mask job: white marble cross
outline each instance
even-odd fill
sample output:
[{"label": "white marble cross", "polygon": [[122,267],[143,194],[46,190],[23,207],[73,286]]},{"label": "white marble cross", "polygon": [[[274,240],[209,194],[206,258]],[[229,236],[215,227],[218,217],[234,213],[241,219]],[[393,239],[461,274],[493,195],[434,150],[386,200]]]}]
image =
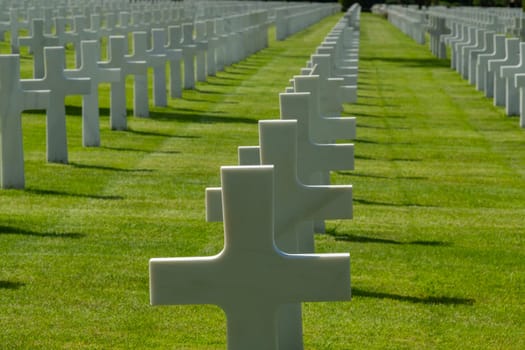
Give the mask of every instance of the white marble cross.
[{"label": "white marble cross", "polygon": [[49,90],[50,101],[47,109],[46,128],[47,162],[68,163],[67,140],[65,106],[65,97],[69,95],[78,95],[89,94],[91,89],[91,83],[89,78],[67,78],[64,73],[65,67],[65,49],[62,47],[44,47],[45,76],[41,79],[27,80],[21,80],[23,90]]},{"label": "white marble cross", "polygon": [[242,46],[242,40],[240,32],[235,31],[234,20],[234,16],[230,16],[225,19],[225,30],[227,34],[227,38],[226,47],[227,48],[226,63],[227,66],[231,65],[240,61],[241,53],[242,49],[241,44]]},{"label": "white marble cross", "polygon": [[475,67],[475,75],[476,77],[475,81],[476,87],[478,91],[484,91],[486,83],[488,59],[493,54],[494,50],[494,46],[495,38],[494,40],[495,33],[488,30],[485,34],[485,46],[483,52],[480,52],[477,57]]},{"label": "white marble cross", "polygon": [[287,254],[277,248],[274,241],[274,166],[257,166],[253,167],[221,167],[225,243],[223,251],[212,257],[160,258],[150,259],[150,299],[152,305],[195,304],[216,304],[225,311],[227,319],[227,341],[229,350],[267,350],[278,349],[278,337],[277,314],[282,305],[311,301],[350,300],[350,275],[349,254]]},{"label": "white marble cross", "polygon": [[500,35],[494,35],[493,40],[493,49],[490,53],[478,56],[478,62],[479,70],[484,76],[484,78],[478,78],[478,82],[484,81],[483,85],[478,86],[478,90],[479,89],[484,92],[487,97],[492,98],[494,95],[494,71],[489,70],[489,61],[503,59],[505,55],[506,36],[502,34]]},{"label": "white marble cross", "polygon": [[68,38],[67,29],[71,24],[71,18],[61,17],[56,17],[54,18],[55,26],[55,33],[58,40],[58,46],[66,46],[68,42]]},{"label": "white marble cross", "polygon": [[525,74],[517,74],[515,77],[515,82],[516,86],[519,90],[520,108],[520,126],[521,128],[525,128]]},{"label": "white marble cross", "polygon": [[[485,30],[480,30],[478,33],[479,36],[481,36],[478,40],[478,44],[476,48],[474,48],[468,52],[468,70],[467,74],[469,83],[475,86],[477,78],[477,68],[478,56],[486,52],[488,47],[492,47],[493,41],[493,36],[488,35],[489,32]],[[468,47],[465,51],[469,51]]]},{"label": "white marble cross", "polygon": [[21,121],[21,111],[28,109],[44,109],[48,107],[49,101],[49,91],[23,91],[20,82],[20,59],[19,55],[0,55],[0,172],[0,182],[1,188],[10,188],[23,189],[25,185],[24,162],[22,130]]},{"label": "white marble cross", "polygon": [[33,19],[32,24],[31,36],[18,38],[18,42],[20,46],[28,46],[33,55],[34,65],[33,78],[38,79],[43,78],[45,74],[44,53],[44,48],[48,46],[55,46],[59,44],[58,38],[44,33],[44,19]]},{"label": "white marble cross", "polygon": [[[309,92],[311,105],[309,116],[309,137],[312,142],[320,144],[334,144],[339,140],[344,140],[355,139],[356,135],[356,117],[327,117],[323,116],[321,111],[329,111],[331,108],[325,106],[327,101],[320,98],[321,92],[321,80],[319,76],[315,75],[310,75],[306,76],[294,76],[293,82],[294,84],[294,92]],[[330,184],[330,171],[320,171],[318,175],[319,177],[319,184],[326,185]],[[325,233],[325,226],[324,221],[315,221],[315,232],[321,233]]]},{"label": "white marble cross", "polygon": [[65,70],[65,75],[69,78],[91,78],[91,93],[83,95],[82,102],[82,142],[84,147],[92,147],[100,146],[99,108],[99,100],[98,87],[100,83],[106,83],[119,82],[121,78],[120,75],[120,68],[102,68],[98,66],[98,61],[100,54],[100,46],[98,41],[94,40],[81,41],[80,54],[81,65],[79,69],[69,70]]},{"label": "white marble cross", "polygon": [[191,89],[195,88],[195,66],[194,61],[196,54],[197,50],[197,46],[194,41],[193,36],[193,24],[187,23],[182,25],[182,40],[181,42],[183,50],[184,68],[184,89]]},{"label": "white marble cross", "polygon": [[197,47],[196,56],[196,71],[197,81],[201,82],[206,81],[206,56],[208,48],[208,40],[206,40],[206,32],[207,28],[206,23],[201,21],[202,22],[196,22],[195,27],[195,42]]},{"label": "white marble cross", "polygon": [[11,39],[10,37],[11,49],[12,54],[19,54],[19,29],[24,28],[22,27],[27,27],[27,22],[20,21],[20,17],[19,15],[18,8],[11,7],[9,10],[10,26],[10,31]]},{"label": "white marble cross", "polygon": [[280,109],[281,119],[294,119],[298,120],[298,175],[302,182],[306,184],[315,185],[322,184],[323,173],[333,170],[352,170],[354,167],[354,148],[353,144],[321,144],[314,142],[310,139],[310,129],[311,97],[310,93],[280,93]]},{"label": "white marble cross", "polygon": [[525,43],[521,42],[519,45],[518,61],[516,65],[512,65],[504,66],[500,68],[500,75],[505,79],[506,83],[506,99],[505,103],[506,109],[506,113],[508,116],[520,114],[520,105],[519,88],[515,84],[515,75],[525,73]]},{"label": "white marble cross", "polygon": [[133,46],[133,52],[129,55],[125,55],[125,59],[131,61],[138,61],[145,62],[146,74],[135,74],[134,77],[134,90],[133,88],[134,96],[133,101],[134,111],[134,115],[138,117],[149,117],[148,76],[147,71],[148,67],[155,67],[165,63],[165,56],[161,55],[152,55],[147,52],[148,48],[147,33],[142,31],[132,32]]},{"label": "white marble cross", "polygon": [[228,35],[226,33],[224,28],[225,22],[224,18],[217,18],[215,21],[215,29],[217,41],[216,51],[216,70],[221,72],[228,63],[227,60],[228,53],[227,50]]},{"label": "white marble cross", "polygon": [[126,79],[128,75],[143,76],[147,74],[146,61],[138,61],[130,60],[125,53],[125,47],[127,47],[127,38],[123,36],[109,36],[108,55],[109,61],[105,62],[99,62],[99,67],[104,68],[121,68],[121,77],[120,81],[111,83],[110,98],[110,126],[112,130],[127,130],[126,87]]},{"label": "white marble cross", "polygon": [[178,25],[174,26],[168,26],[168,43],[166,46],[166,50],[170,52],[174,53],[174,60],[170,61],[170,94],[171,98],[182,98],[182,79],[181,68],[182,52],[183,52],[181,44],[181,27]]},{"label": "white marble cross", "polygon": [[[298,122],[294,120],[265,120],[259,122],[259,147],[252,146],[239,148],[248,151],[249,156],[241,156],[244,158],[243,165],[275,165],[275,192],[276,243],[279,249],[289,253],[308,252],[314,252],[313,230],[295,230],[296,225],[301,222],[309,222],[316,219],[340,219],[352,217],[352,205],[351,186],[312,186],[303,184],[297,176],[298,141]],[[222,221],[222,210],[220,198],[220,188],[207,188],[206,193],[206,214],[207,221]],[[246,158],[252,158],[248,162]]]},{"label": "white marble cross", "polygon": [[216,64],[216,48],[218,44],[219,39],[215,36],[215,20],[206,20],[206,36],[208,44],[208,49],[206,57],[207,74],[210,76],[215,76],[217,71]]},{"label": "white marble cross", "polygon": [[494,106],[505,106],[507,93],[507,87],[505,79],[500,75],[500,68],[504,66],[512,65],[516,65],[519,60],[519,42],[520,42],[518,38],[506,38],[505,43],[505,58],[501,59],[494,60],[490,60],[488,64],[489,71],[493,72],[494,78]]},{"label": "white marble cross", "polygon": [[72,43],[75,50],[75,67],[79,67],[81,64],[81,42],[85,40],[98,40],[98,33],[92,31],[87,28],[87,17],[83,16],[74,16],[73,21],[74,27],[74,31],[66,32],[62,33],[63,39],[61,39],[67,43]]},{"label": "white marble cross", "polygon": [[357,67],[355,74],[340,74],[342,75],[335,74],[335,65],[334,61],[336,55],[333,47],[320,47],[316,50],[320,52],[311,56],[313,63],[318,65],[318,74],[328,82],[329,80],[340,79],[340,102],[355,103],[357,100]]},{"label": "white marble cross", "polygon": [[[132,32],[133,44],[133,54],[124,56],[129,60],[145,62],[146,68],[151,67],[155,69],[160,68],[165,68],[166,60],[166,54],[154,53],[148,49],[147,33],[142,31]],[[138,74],[134,76],[134,114],[139,117],[149,117],[148,78],[148,74]],[[162,82],[156,79],[157,84],[162,83],[164,87],[157,86],[154,90],[158,94],[164,94],[164,101],[166,93],[165,86],[165,75]],[[154,77],[158,78],[158,74]]]},{"label": "white marble cross", "polygon": [[[260,147],[242,148],[252,155],[258,154],[260,148],[260,159],[255,159],[253,164],[274,165],[275,197],[275,241],[278,248],[286,253],[314,253],[314,237],[313,220],[330,219],[352,219],[352,186],[308,186],[301,183],[297,176],[297,120],[266,120],[259,122],[259,131]],[[279,313],[279,342],[282,349],[291,349],[302,348],[302,325],[300,304],[292,304],[282,308]],[[207,221],[222,221],[221,188],[207,188],[206,193],[206,213]]]},{"label": "white marble cross", "polygon": [[319,75],[321,79],[321,100],[326,101],[323,105],[322,115],[327,116],[340,117],[343,109],[343,101],[351,100],[355,94],[356,89],[347,89],[347,86],[343,86],[344,80],[343,78],[331,78],[330,56],[325,54],[313,54],[311,58],[313,66],[312,75]]},{"label": "white marble cross", "polygon": [[174,64],[178,64],[180,69],[180,63],[182,56],[182,50],[173,50],[166,48],[166,33],[164,29],[160,28],[152,29],[152,40],[153,42],[152,49],[146,52],[152,57],[159,57],[162,64],[156,64],[153,68],[153,90],[154,106],[167,106],[167,92],[166,88],[167,84],[166,79],[166,62],[170,62],[170,67]]},{"label": "white marble cross", "polygon": [[299,76],[294,76],[294,88],[295,92],[309,92],[311,95],[311,106],[309,135],[313,142],[322,143],[335,143],[336,140],[345,139],[355,139],[356,135],[356,117],[327,117],[323,116],[321,111],[329,109],[323,106],[328,102],[320,98],[321,92],[321,81],[319,75],[301,75]]}]

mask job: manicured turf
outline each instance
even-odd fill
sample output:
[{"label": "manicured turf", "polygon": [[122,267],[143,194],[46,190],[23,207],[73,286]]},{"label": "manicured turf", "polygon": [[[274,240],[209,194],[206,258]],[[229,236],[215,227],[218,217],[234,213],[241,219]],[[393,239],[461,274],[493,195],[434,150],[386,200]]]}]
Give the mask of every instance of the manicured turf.
[{"label": "manicured turf", "polygon": [[[334,183],[354,185],[354,220],[328,222],[328,235],[317,235],[317,252],[351,252],[353,301],[334,303],[308,303],[304,305],[305,349],[465,348],[518,349],[525,347],[524,325],[525,135],[515,118],[509,118],[448,68],[448,62],[433,59],[427,48],[414,43],[381,18],[365,14],[362,18],[358,104],[345,106],[345,114],[357,116],[356,171],[334,173]],[[81,148],[80,98],[68,98],[69,165],[45,164],[44,116],[33,112],[23,115],[27,189],[0,191],[0,348],[12,349],[225,349],[225,316],[217,306],[150,307],[148,285],[148,259],[152,257],[212,255],[222,250],[222,224],[204,222],[204,188],[219,185],[219,166],[236,164],[237,146],[257,144],[257,120],[279,117],[278,95],[339,18],[338,14],[283,42],[271,42],[270,48],[216,75],[165,108],[153,108],[150,119],[129,118],[129,131],[109,131],[107,96],[102,98],[102,148]],[[23,75],[30,76],[26,58]]]}]

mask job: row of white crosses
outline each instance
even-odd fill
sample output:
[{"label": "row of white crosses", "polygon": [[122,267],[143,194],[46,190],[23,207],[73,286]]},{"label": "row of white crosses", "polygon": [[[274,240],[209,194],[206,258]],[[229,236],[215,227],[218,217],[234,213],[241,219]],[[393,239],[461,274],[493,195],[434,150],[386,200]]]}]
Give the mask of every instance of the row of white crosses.
[{"label": "row of white crosses", "polygon": [[[81,40],[76,42],[78,69],[65,69],[64,45],[72,38],[90,38],[79,32],[76,37],[60,30],[55,35],[46,33],[46,22],[42,19],[32,19],[31,35],[17,39],[20,45],[28,46],[34,57],[33,79],[19,81],[21,88],[13,108],[11,93],[2,94],[0,102],[4,109],[0,116],[2,150],[0,164],[2,176],[0,186],[4,188],[25,188],[24,163],[20,122],[13,122],[12,118],[19,119],[21,110],[38,107],[46,110],[46,158],[48,162],[68,163],[66,123],[64,99],[68,95],[82,95],[82,142],[84,147],[100,146],[98,87],[100,83],[110,83],[110,129],[115,130],[127,130],[126,80],[129,75],[134,77],[133,111],[136,116],[145,117],[149,116],[148,67],[153,68],[153,101],[156,107],[167,105],[166,61],[170,66],[170,97],[182,97],[181,60],[185,60],[184,88],[195,87],[195,76],[194,63],[197,63],[197,80],[206,80],[205,74],[211,75],[267,46],[267,11],[255,11],[245,15],[234,15],[221,19],[197,22],[196,38],[193,37],[194,26],[190,23],[179,26],[169,26],[167,34],[163,28],[151,29],[152,48],[148,49],[148,31],[132,32],[133,52],[128,54],[127,31],[122,35],[110,35],[108,41],[108,61],[100,61],[99,35],[94,35],[95,40]],[[10,56],[10,60],[5,60],[6,70],[19,70],[19,64],[12,64],[19,56]],[[44,96],[50,100],[43,105],[41,97],[38,105],[26,96]],[[85,24],[81,17],[75,17],[76,29],[85,28]],[[57,29],[65,27],[64,22],[57,18]],[[13,79],[14,75],[5,75],[1,79]]]},{"label": "row of white crosses", "polygon": [[421,45],[425,43],[425,16],[423,12],[419,11],[415,8],[396,6],[389,6],[387,10],[388,14],[388,20],[395,26],[408,36]]},{"label": "row of white crosses", "polygon": [[[287,88],[287,92],[307,92],[320,98],[314,98],[314,103],[309,121],[311,125],[309,135],[315,142],[324,143],[332,143],[339,139],[355,139],[356,118],[341,118],[342,108],[343,103],[355,103],[357,99],[357,82],[359,46],[359,25],[361,6],[356,3],[349,8],[344,17],[339,21],[316,49],[316,53],[311,55],[306,67],[301,70],[302,76],[296,76],[291,80],[292,86]],[[314,185],[319,184],[326,185],[330,184],[329,168],[324,170],[326,171],[309,174],[309,183]],[[324,221],[316,221],[315,226],[316,232],[324,232]]]},{"label": "row of white crosses", "polygon": [[312,3],[307,5],[297,6],[290,6],[278,8],[275,9],[276,40],[280,41],[310,26],[311,24],[316,23],[323,18],[336,13],[341,10],[339,4],[333,4],[330,6],[326,6],[326,4],[318,3]]},{"label": "row of white crosses", "polygon": [[[87,1],[81,0],[69,1],[67,6],[61,1],[55,1],[49,0],[45,2],[35,0],[22,3],[13,0],[10,4],[0,4],[0,40],[5,39],[5,32],[11,32],[12,53],[18,53],[18,32],[25,30],[29,31],[33,19],[39,18],[44,20],[46,34],[65,32],[67,26],[73,28],[69,33],[69,40],[80,41],[82,36],[89,36],[83,39],[93,39],[97,36],[123,35],[133,31],[148,31],[154,28],[166,28],[170,25],[179,25],[183,23],[203,21],[263,10],[272,13],[270,20],[275,20],[274,8],[287,8],[299,11],[305,5],[291,4],[283,2],[213,1],[177,2],[166,0],[153,2],[149,1]],[[332,4],[319,4],[315,6],[320,12],[333,11],[336,5]],[[2,21],[2,12],[6,18]]]},{"label": "row of white crosses", "polygon": [[[155,258],[150,260],[150,296],[152,305],[195,304],[217,304],[225,311],[227,320],[227,341],[229,350],[260,349],[303,349],[301,303],[307,301],[350,300],[349,254],[314,254],[314,220],[352,218],[352,187],[348,185],[332,185],[320,183],[320,175],[333,170],[353,169],[353,144],[334,143],[340,139],[351,139],[355,137],[355,118],[340,118],[341,107],[335,114],[323,115],[333,101],[321,96],[321,85],[331,77],[311,74],[317,67],[304,69],[310,74],[293,77],[294,91],[280,94],[280,120],[259,120],[259,146],[239,146],[239,166],[221,166],[221,187],[206,189],[206,221],[224,221],[224,248],[221,253],[211,257]],[[325,40],[333,40],[335,35],[345,36],[346,28],[358,32],[358,26],[351,27],[348,21],[353,15],[342,19]],[[347,56],[352,56],[354,50],[344,46]],[[357,36],[345,37],[355,45]]]},{"label": "row of white crosses", "polygon": [[509,37],[504,34],[498,34],[494,31],[466,25],[457,24],[449,35],[442,35],[442,41],[450,46],[453,59],[451,66],[480,91],[484,92],[486,96],[493,99],[494,105],[499,106],[504,106],[508,116],[520,115],[520,126],[525,129],[525,43],[519,38]]},{"label": "row of white crosses", "polygon": [[[388,10],[397,11],[413,17],[418,15],[427,14],[429,21],[426,27],[430,35],[430,48],[433,54],[440,58],[446,58],[446,47],[450,47],[451,59],[451,68],[456,70],[464,79],[491,98],[496,106],[504,106],[508,116],[520,115],[520,126],[525,129],[525,44],[519,41],[525,39],[525,20],[521,16],[521,9],[487,11],[483,9],[477,9],[469,12],[464,9],[457,9],[451,10],[441,7],[432,7],[423,12],[414,8],[406,9],[395,6]],[[509,34],[518,36],[519,38],[509,37]]]},{"label": "row of white crosses", "polygon": [[473,7],[464,7],[448,8],[444,6],[432,6],[425,10],[425,13],[430,17],[435,16],[446,19],[446,26],[451,29],[455,23],[465,24],[471,26],[493,30],[497,32],[511,32],[515,23],[515,19],[521,17],[521,9],[515,8],[495,8]]},{"label": "row of white crosses", "polygon": [[[108,41],[108,61],[99,61],[100,49],[98,40],[81,40],[79,49],[77,69],[65,69],[64,39],[45,33],[45,22],[40,19],[33,19],[31,36],[18,38],[21,45],[29,46],[34,58],[33,79],[20,81],[21,90],[14,105],[23,107],[12,109],[10,105],[12,96],[8,93],[2,94],[0,103],[5,109],[1,116],[0,138],[3,144],[0,162],[2,178],[1,188],[24,188],[23,151],[17,140],[22,140],[21,128],[9,120],[18,118],[26,103],[33,109],[36,104],[26,100],[29,92],[47,91],[48,102],[41,108],[46,110],[46,158],[48,162],[68,163],[68,158],[65,107],[65,96],[70,95],[82,95],[82,142],[84,147],[100,146],[98,87],[100,83],[110,83],[110,129],[115,130],[127,130],[126,78],[131,75],[134,79],[133,109],[136,116],[145,117],[149,116],[148,67],[153,68],[153,101],[156,106],[165,106],[167,102],[166,62],[170,62],[170,85],[171,97],[182,97],[181,58],[186,58],[185,88],[194,88],[194,56],[203,41],[194,43],[192,23],[182,25],[185,35],[182,39],[180,26],[170,26],[167,37],[164,28],[152,29],[152,48],[148,49],[147,32],[132,32],[133,52],[128,54],[127,35],[111,35]],[[244,53],[252,54],[267,45],[267,35],[261,34],[258,26],[253,26],[247,30],[238,25],[240,38],[257,44],[251,46],[251,51],[243,51],[235,56],[226,56],[232,46],[233,30],[227,35],[225,31],[216,39],[209,36],[210,44],[206,47],[214,47],[214,51],[207,51],[205,72],[215,74],[217,62],[221,68],[243,58]],[[263,32],[267,32],[264,13],[260,11],[248,15],[260,21],[264,28]],[[208,34],[213,32],[213,22],[207,21]],[[0,76],[4,88],[4,79],[13,79],[13,75]],[[19,60],[18,56],[13,56],[5,65],[13,64],[13,60]],[[6,70],[19,70],[19,62],[11,68]],[[237,22],[244,17],[236,16]],[[17,110],[16,115],[9,115]],[[11,143],[18,145],[10,147]]]},{"label": "row of white crosses", "polygon": [[516,27],[521,17],[521,9],[513,8],[491,8],[469,7],[457,7],[449,8],[442,6],[433,6],[426,8],[419,8],[415,6],[404,7],[395,5],[392,5],[387,8],[388,17],[391,23],[419,43],[425,43],[425,32],[430,33],[431,47],[432,52],[441,58],[446,58],[441,54],[437,54],[439,40],[439,36],[446,34],[457,24],[466,25],[507,34],[512,35],[516,35]]},{"label": "row of white crosses", "polygon": [[493,8],[459,7],[448,8],[443,6],[434,6],[420,9],[416,6],[404,7],[393,5],[387,8],[389,20],[402,31],[413,38],[417,42],[422,44],[425,43],[425,32],[428,32],[430,39],[430,48],[433,54],[440,58],[446,58],[446,52],[445,43],[439,39],[440,37],[456,30],[455,26],[468,26],[511,35],[520,36],[520,27],[521,9],[513,8]]}]

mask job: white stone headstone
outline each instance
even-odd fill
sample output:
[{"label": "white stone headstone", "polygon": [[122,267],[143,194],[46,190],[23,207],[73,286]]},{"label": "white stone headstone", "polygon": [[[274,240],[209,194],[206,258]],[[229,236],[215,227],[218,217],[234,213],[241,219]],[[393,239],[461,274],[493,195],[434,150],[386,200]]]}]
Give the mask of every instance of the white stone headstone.
[{"label": "white stone headstone", "polygon": [[11,37],[10,39],[11,47],[11,51],[14,55],[19,53],[19,30],[25,26],[27,26],[27,22],[20,21],[19,9],[12,7],[9,9],[10,13],[9,17],[10,21],[10,32]]},{"label": "white stone headstone", "polygon": [[62,35],[64,38],[59,41],[64,41],[67,43],[72,43],[75,50],[75,67],[80,67],[81,61],[81,42],[85,40],[98,40],[98,33],[89,30],[87,23],[87,16],[73,16],[73,31],[64,32]]},{"label": "white stone headstone", "polygon": [[174,54],[174,60],[170,61],[170,94],[171,98],[182,98],[182,78],[181,69],[182,51],[183,53],[181,42],[181,27],[178,25],[174,26],[168,26],[168,42],[166,46],[166,49]]},{"label": "white stone headstone", "polygon": [[10,188],[23,189],[25,185],[24,160],[21,118],[21,112],[26,109],[44,109],[48,107],[49,103],[49,91],[23,91],[20,82],[20,59],[19,55],[0,55],[0,182],[1,188]]},{"label": "white stone headstone", "polygon": [[38,79],[44,77],[45,73],[44,52],[44,48],[50,46],[55,46],[59,44],[58,38],[44,33],[44,23],[43,19],[34,19],[32,22],[32,26],[31,35],[27,37],[19,37],[18,41],[20,46],[28,46],[33,55],[34,65],[33,78]]},{"label": "white stone headstone", "polygon": [[457,44],[466,41],[468,37],[469,26],[458,24],[458,27],[456,31],[456,35],[445,39],[445,43],[449,45],[451,49],[451,68],[454,69],[458,66],[459,56],[455,48]]},{"label": "white stone headstone", "polygon": [[475,75],[476,77],[475,81],[476,87],[478,91],[485,91],[486,80],[487,78],[488,64],[489,56],[493,54],[494,50],[494,39],[495,33],[491,31],[487,31],[485,34],[485,46],[483,51],[479,53],[476,59],[476,71]]},{"label": "white stone headstone", "polygon": [[459,45],[464,45],[469,42],[470,36],[471,28],[475,28],[466,25],[462,26],[461,34],[459,37],[449,40],[449,44],[451,48],[451,67],[457,71],[458,71],[461,66],[461,51],[457,49]]},{"label": "white stone headstone", "polygon": [[201,82],[206,81],[207,72],[206,71],[206,58],[208,47],[208,41],[206,38],[206,33],[207,29],[206,22],[199,21],[195,25],[195,42],[197,47],[196,56],[196,73],[197,81]]},{"label": "white stone headstone", "polygon": [[[297,120],[266,120],[259,122],[260,149],[260,160],[253,164],[274,165],[275,199],[275,241],[278,248],[286,253],[314,253],[314,238],[313,221],[320,219],[352,219],[352,186],[308,186],[301,183],[297,176]],[[302,348],[302,331],[301,308],[300,304],[291,304],[281,309],[279,313],[279,338],[280,348],[287,349]],[[208,221],[222,221],[220,188],[207,188],[206,193],[206,212]],[[259,154],[254,148],[252,154]]]},{"label": "white stone headstone", "polygon": [[104,68],[120,68],[121,72],[121,77],[120,81],[111,83],[110,98],[110,126],[112,130],[127,130],[126,87],[126,80],[127,76],[132,75],[136,76],[138,75],[143,76],[147,74],[146,61],[136,61],[129,59],[125,53],[125,48],[127,45],[127,38],[123,36],[110,36],[108,47],[108,61],[99,63],[99,67]]},{"label": "white stone headstone", "polygon": [[166,31],[162,28],[154,28],[152,31],[152,37],[153,45],[151,50],[147,50],[150,57],[157,57],[159,62],[153,66],[153,93],[154,105],[162,107],[167,105],[167,92],[166,85],[167,87],[166,74],[166,62],[170,62],[170,68],[172,64],[178,64],[180,69],[180,62],[182,54],[181,50],[171,50],[166,48]]},{"label": "white stone headstone", "polygon": [[505,78],[501,76],[500,68],[504,66],[515,65],[519,62],[519,38],[507,38],[505,41],[505,58],[497,60],[489,60],[489,71],[492,71],[494,75],[494,106],[505,106],[507,93],[507,86]]},{"label": "white stone headstone", "polygon": [[346,140],[355,139],[356,135],[356,117],[327,117],[323,116],[321,111],[329,109],[323,106],[328,102],[321,99],[321,84],[320,77],[316,75],[310,75],[306,76],[302,75],[300,76],[294,76],[294,88],[295,92],[309,92],[311,95],[310,131],[310,137],[313,142],[322,143],[335,143],[336,140]]},{"label": "white stone headstone", "polygon": [[183,85],[185,89],[191,89],[195,88],[195,64],[194,62],[197,50],[197,46],[194,41],[193,36],[193,24],[187,23],[182,25],[182,40],[181,42],[183,50],[184,68],[184,85]]},{"label": "white stone headstone", "polygon": [[519,89],[520,107],[520,126],[521,128],[525,128],[525,74],[517,74],[515,77],[515,83],[518,89]]},{"label": "white stone headstone", "polygon": [[286,254],[277,248],[274,241],[274,171],[272,166],[250,167],[221,167],[225,245],[223,251],[217,255],[208,257],[170,258],[150,259],[150,298],[152,305],[191,304],[216,304],[225,311],[227,319],[227,341],[229,350],[267,350],[278,349],[278,312],[282,305],[313,301],[346,300],[350,298],[350,274],[348,254]]},{"label": "white stone headstone", "polygon": [[484,35],[482,30],[474,27],[470,29],[470,39],[467,43],[458,46],[458,50],[460,50],[461,65],[458,69],[458,71],[464,79],[468,79],[469,68],[470,62],[470,52],[473,50],[478,48],[480,44],[483,45]]},{"label": "white stone headstone", "polygon": [[333,170],[352,170],[354,167],[354,149],[353,144],[319,144],[311,141],[309,134],[310,124],[309,119],[311,108],[311,97],[310,93],[280,93],[280,109],[281,119],[293,119],[298,120],[298,175],[302,182],[309,185],[317,185],[322,184],[323,173]]},{"label": "white stone headstone", "polygon": [[505,103],[506,109],[506,114],[509,116],[516,115],[520,115],[520,106],[519,89],[515,84],[515,75],[525,73],[525,43],[519,43],[518,63],[515,65],[504,66],[500,68],[500,75],[505,79],[506,85],[506,99]]},{"label": "white stone headstone", "polygon": [[133,45],[133,52],[129,55],[125,55],[125,60],[137,62],[135,61],[145,62],[146,70],[146,74],[135,74],[134,77],[133,99],[134,115],[138,117],[149,117],[148,77],[147,68],[157,66],[161,64],[165,64],[165,56],[159,55],[149,55],[147,52],[147,33],[142,31],[132,33]]},{"label": "white stone headstone", "polygon": [[[352,207],[351,186],[311,186],[303,184],[299,179],[297,174],[298,142],[298,122],[294,120],[265,120],[259,122],[259,134],[260,146],[240,147],[244,152],[242,165],[275,165],[276,201],[276,241],[279,248],[285,252],[314,252],[313,239],[313,233],[311,229],[304,233],[294,229],[294,224],[317,219],[340,219],[352,217]],[[222,221],[222,213],[220,202],[216,202],[217,195],[210,192],[219,190],[216,188],[206,190],[206,194],[211,196],[207,202],[207,221]]]},{"label": "white stone headstone", "polygon": [[100,46],[98,41],[94,40],[81,41],[80,54],[80,69],[66,70],[65,75],[69,78],[91,78],[91,93],[83,95],[82,102],[82,142],[84,147],[95,147],[100,146],[99,107],[99,100],[98,87],[100,83],[110,83],[119,82],[121,78],[120,73],[120,68],[103,68],[99,67],[98,62],[100,54]]},{"label": "white stone headstone", "polygon": [[506,35],[495,35],[493,38],[493,45],[494,47],[492,52],[488,54],[481,55],[478,58],[478,62],[479,70],[486,76],[478,81],[484,80],[484,85],[478,87],[482,91],[484,91],[485,95],[491,99],[494,95],[494,71],[489,70],[489,61],[502,59],[505,57]]},{"label": "white stone headstone", "polygon": [[482,29],[480,35],[482,35],[482,39],[478,40],[479,44],[477,48],[470,51],[469,57],[468,78],[470,85],[476,85],[478,77],[477,71],[477,67],[478,59],[479,55],[483,54],[492,50],[493,44],[493,38],[494,32],[490,32]]},{"label": "white stone headstone", "polygon": [[224,28],[225,22],[223,18],[217,18],[215,21],[215,26],[217,39],[216,56],[216,65],[217,71],[222,71],[227,64],[227,46],[228,36],[226,33]]},{"label": "white stone headstone", "polygon": [[89,94],[91,89],[91,82],[89,78],[67,78],[65,75],[65,49],[62,47],[45,47],[44,52],[45,75],[42,79],[26,80],[21,80],[23,90],[49,90],[49,106],[47,109],[46,128],[47,162],[68,163],[67,140],[65,106],[65,97],[69,95],[78,95]]},{"label": "white stone headstone", "polygon": [[322,115],[325,116],[340,117],[343,109],[342,104],[345,99],[343,95],[347,94],[347,100],[352,100],[356,90],[346,90],[343,85],[344,82],[342,78],[331,78],[330,56],[325,54],[313,54],[311,58],[313,66],[312,75],[319,75],[321,80],[321,100],[325,101],[322,111]]},{"label": "white stone headstone", "polygon": [[206,20],[206,36],[208,44],[208,50],[206,56],[207,75],[211,76],[215,76],[217,68],[216,67],[216,48],[218,45],[219,40],[216,36],[215,31],[215,20]]}]

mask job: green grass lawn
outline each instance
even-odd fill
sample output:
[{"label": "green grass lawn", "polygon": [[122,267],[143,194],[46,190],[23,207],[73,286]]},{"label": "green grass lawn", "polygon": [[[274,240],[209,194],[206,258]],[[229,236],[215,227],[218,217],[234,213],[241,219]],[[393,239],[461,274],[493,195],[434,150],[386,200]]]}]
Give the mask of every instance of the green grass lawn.
[{"label": "green grass lawn", "polygon": [[[383,19],[364,13],[362,17],[358,104],[345,106],[345,114],[357,116],[356,171],[333,173],[333,183],[354,185],[354,220],[328,222],[326,235],[316,235],[317,252],[351,252],[353,301],[333,303],[308,303],[304,305],[304,340],[306,349],[521,349],[525,347],[525,250],[525,132],[519,128],[517,118],[510,118],[448,68],[448,61],[433,59],[427,47],[416,44]],[[26,167],[26,190],[0,190],[0,349],[225,349],[225,316],[217,306],[187,306],[153,307],[149,306],[148,260],[153,257],[216,255],[222,248],[222,223],[205,223],[204,188],[220,185],[219,166],[237,164],[237,145],[257,145],[257,120],[279,117],[278,95],[337,21],[337,14],[281,43],[271,40],[269,48],[217,74],[165,108],[152,108],[151,118],[128,118],[129,131],[109,131],[107,95],[101,98],[101,148],[81,148],[80,98],[68,98],[69,165],[45,163],[45,120],[43,114],[29,113],[23,115]],[[23,76],[30,76],[30,60],[23,56]]]}]

